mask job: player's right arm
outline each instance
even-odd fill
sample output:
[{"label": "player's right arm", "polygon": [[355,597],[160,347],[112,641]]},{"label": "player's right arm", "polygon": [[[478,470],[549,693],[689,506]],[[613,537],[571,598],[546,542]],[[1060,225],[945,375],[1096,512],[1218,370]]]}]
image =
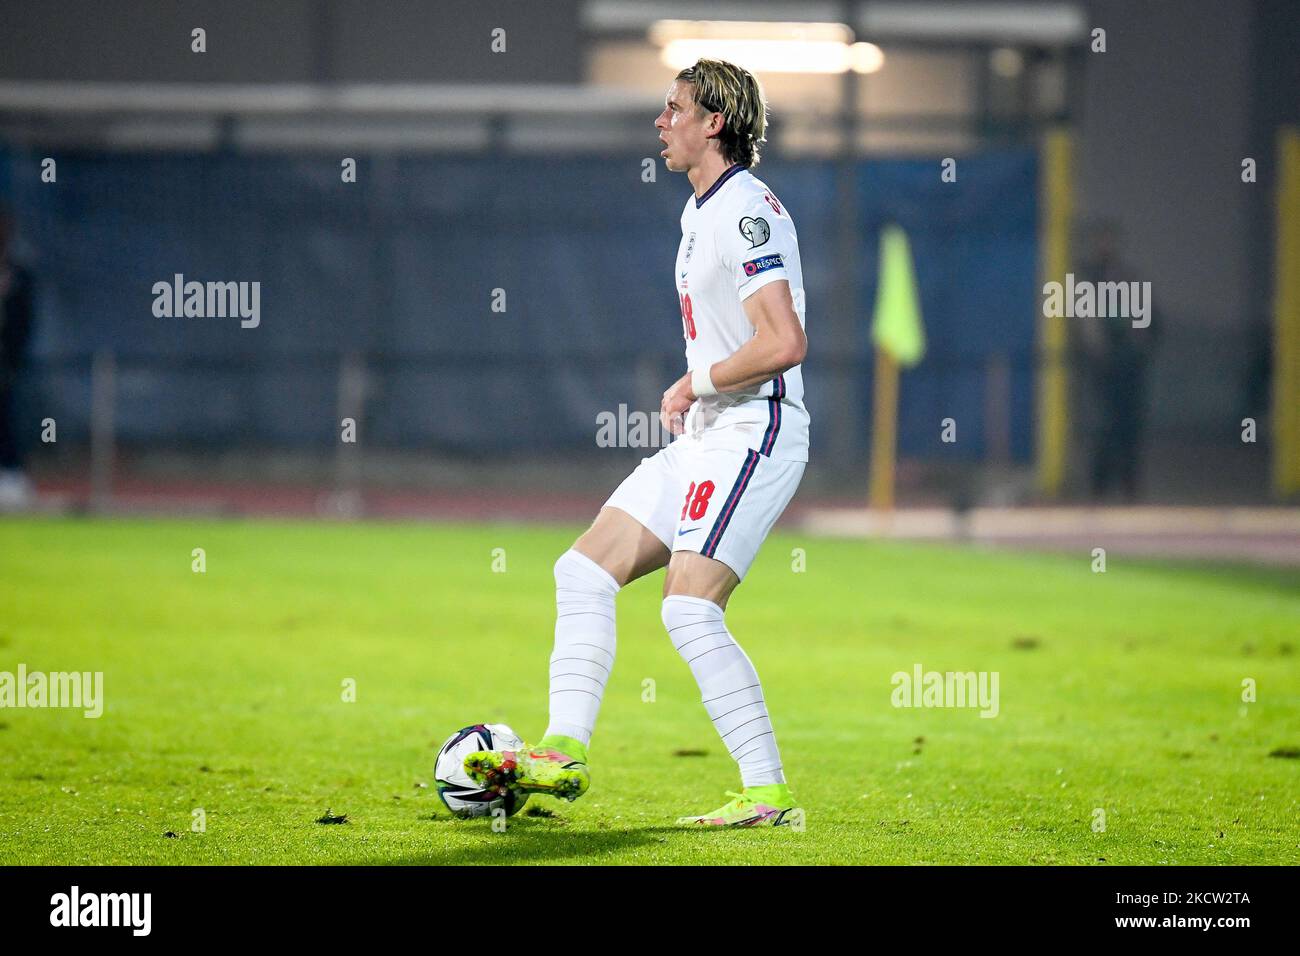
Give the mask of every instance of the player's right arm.
[{"label": "player's right arm", "polygon": [[[716,391],[739,391],[772,379],[803,361],[807,347],[806,335],[794,307],[788,280],[779,280],[766,283],[743,301],[742,306],[756,333],[732,355],[710,367],[709,376]],[[675,435],[683,431],[682,416],[698,397],[693,386],[693,373],[689,371],[665,392],[661,404],[661,422]]]},{"label": "player's right arm", "polygon": [[806,334],[795,309],[788,281],[783,279],[765,284],[742,302],[742,306],[755,332],[753,337],[728,358],[713,364],[710,369],[710,377],[717,391],[740,391],[765,382],[801,363],[807,352]]}]

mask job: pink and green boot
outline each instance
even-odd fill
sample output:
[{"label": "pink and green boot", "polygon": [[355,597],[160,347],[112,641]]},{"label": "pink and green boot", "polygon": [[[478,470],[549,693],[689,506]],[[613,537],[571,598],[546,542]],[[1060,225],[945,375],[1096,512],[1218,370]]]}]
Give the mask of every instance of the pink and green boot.
[{"label": "pink and green boot", "polygon": [[510,789],[526,793],[541,793],[572,801],[586,792],[590,784],[586,746],[575,739],[557,735],[548,735],[535,747],[514,751],[485,751],[470,753],[464,760],[465,772],[482,787],[500,792]]},{"label": "pink and green boot", "polygon": [[798,811],[793,797],[786,783],[743,788],[741,793],[727,791],[726,795],[734,799],[708,814],[678,818],[677,824],[696,826],[729,827],[778,826],[790,825]]}]

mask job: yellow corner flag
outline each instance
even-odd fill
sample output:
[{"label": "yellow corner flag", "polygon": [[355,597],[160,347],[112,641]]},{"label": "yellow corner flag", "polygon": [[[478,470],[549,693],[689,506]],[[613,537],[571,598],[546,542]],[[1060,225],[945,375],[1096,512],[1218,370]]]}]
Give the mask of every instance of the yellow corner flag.
[{"label": "yellow corner flag", "polygon": [[869,497],[871,507],[890,512],[894,505],[899,368],[915,366],[924,355],[925,343],[912,260],[906,235],[900,227],[890,224],[882,230],[880,242],[880,260],[872,336],[877,348],[874,391],[870,487]]},{"label": "yellow corner flag", "polygon": [[874,343],[889,353],[899,365],[905,368],[916,365],[925,353],[925,339],[910,248],[906,235],[898,225],[890,224],[883,229],[880,240],[879,272],[872,333]]}]

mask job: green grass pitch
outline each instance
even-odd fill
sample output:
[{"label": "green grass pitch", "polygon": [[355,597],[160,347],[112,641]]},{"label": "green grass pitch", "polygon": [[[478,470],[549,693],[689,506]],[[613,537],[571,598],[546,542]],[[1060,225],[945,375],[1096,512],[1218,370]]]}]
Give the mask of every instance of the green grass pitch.
[{"label": "green grass pitch", "polygon": [[[662,573],[627,587],[619,598],[619,652],[592,748],[593,789],[573,805],[538,797],[499,834],[484,820],[454,820],[437,799],[431,769],[435,746],[459,726],[502,720],[533,741],[544,731],[553,615],[552,563],[580,529],[522,526],[19,519],[0,522],[0,671],[103,671],[106,709],[97,721],[72,710],[0,709],[0,864],[472,863],[1293,864],[1300,860],[1300,759],[1284,756],[1300,743],[1300,572],[1129,562],[1112,553],[1106,574],[1091,572],[1091,555],[1026,556],[931,546],[772,535],[732,602],[727,621],[760,672],[789,779],[806,813],[804,829],[698,832],[673,827],[675,816],[713,809],[740,780],[705,713],[689,670],[672,648],[658,619]],[[1000,714],[985,720],[973,709],[893,708],[891,674],[924,669],[999,672]],[[193,548],[206,550],[206,574],[191,571]],[[1257,700],[1242,702],[1242,681],[1256,681]],[[194,809],[203,808],[206,831],[191,831]],[[356,680],[356,702],[343,701],[344,680]],[[793,549],[804,548],[806,570],[794,571]],[[347,823],[316,823],[328,809]]]}]

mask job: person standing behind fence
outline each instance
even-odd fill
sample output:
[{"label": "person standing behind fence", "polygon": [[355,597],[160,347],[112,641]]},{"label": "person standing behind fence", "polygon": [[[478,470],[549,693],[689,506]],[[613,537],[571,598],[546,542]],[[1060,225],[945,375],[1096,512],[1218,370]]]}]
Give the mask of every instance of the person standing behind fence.
[{"label": "person standing behind fence", "polygon": [[11,241],[13,234],[13,220],[7,210],[0,206],[0,509],[22,507],[30,502],[34,494],[32,484],[23,470],[21,434],[17,419],[17,389],[20,375],[25,366],[34,320],[32,281],[30,273],[11,259]]},{"label": "person standing behind fence", "polygon": [[[1094,498],[1103,499],[1116,486],[1130,503],[1138,498],[1142,434],[1147,414],[1149,370],[1161,323],[1153,304],[1150,327],[1133,327],[1131,315],[1107,314],[1080,320],[1080,338],[1090,391],[1099,414],[1091,471],[1091,491]],[[1080,269],[1081,278],[1098,286],[1106,282],[1126,283],[1136,278],[1133,268],[1119,257],[1119,235],[1117,225],[1106,221],[1092,228],[1087,258]]]}]

